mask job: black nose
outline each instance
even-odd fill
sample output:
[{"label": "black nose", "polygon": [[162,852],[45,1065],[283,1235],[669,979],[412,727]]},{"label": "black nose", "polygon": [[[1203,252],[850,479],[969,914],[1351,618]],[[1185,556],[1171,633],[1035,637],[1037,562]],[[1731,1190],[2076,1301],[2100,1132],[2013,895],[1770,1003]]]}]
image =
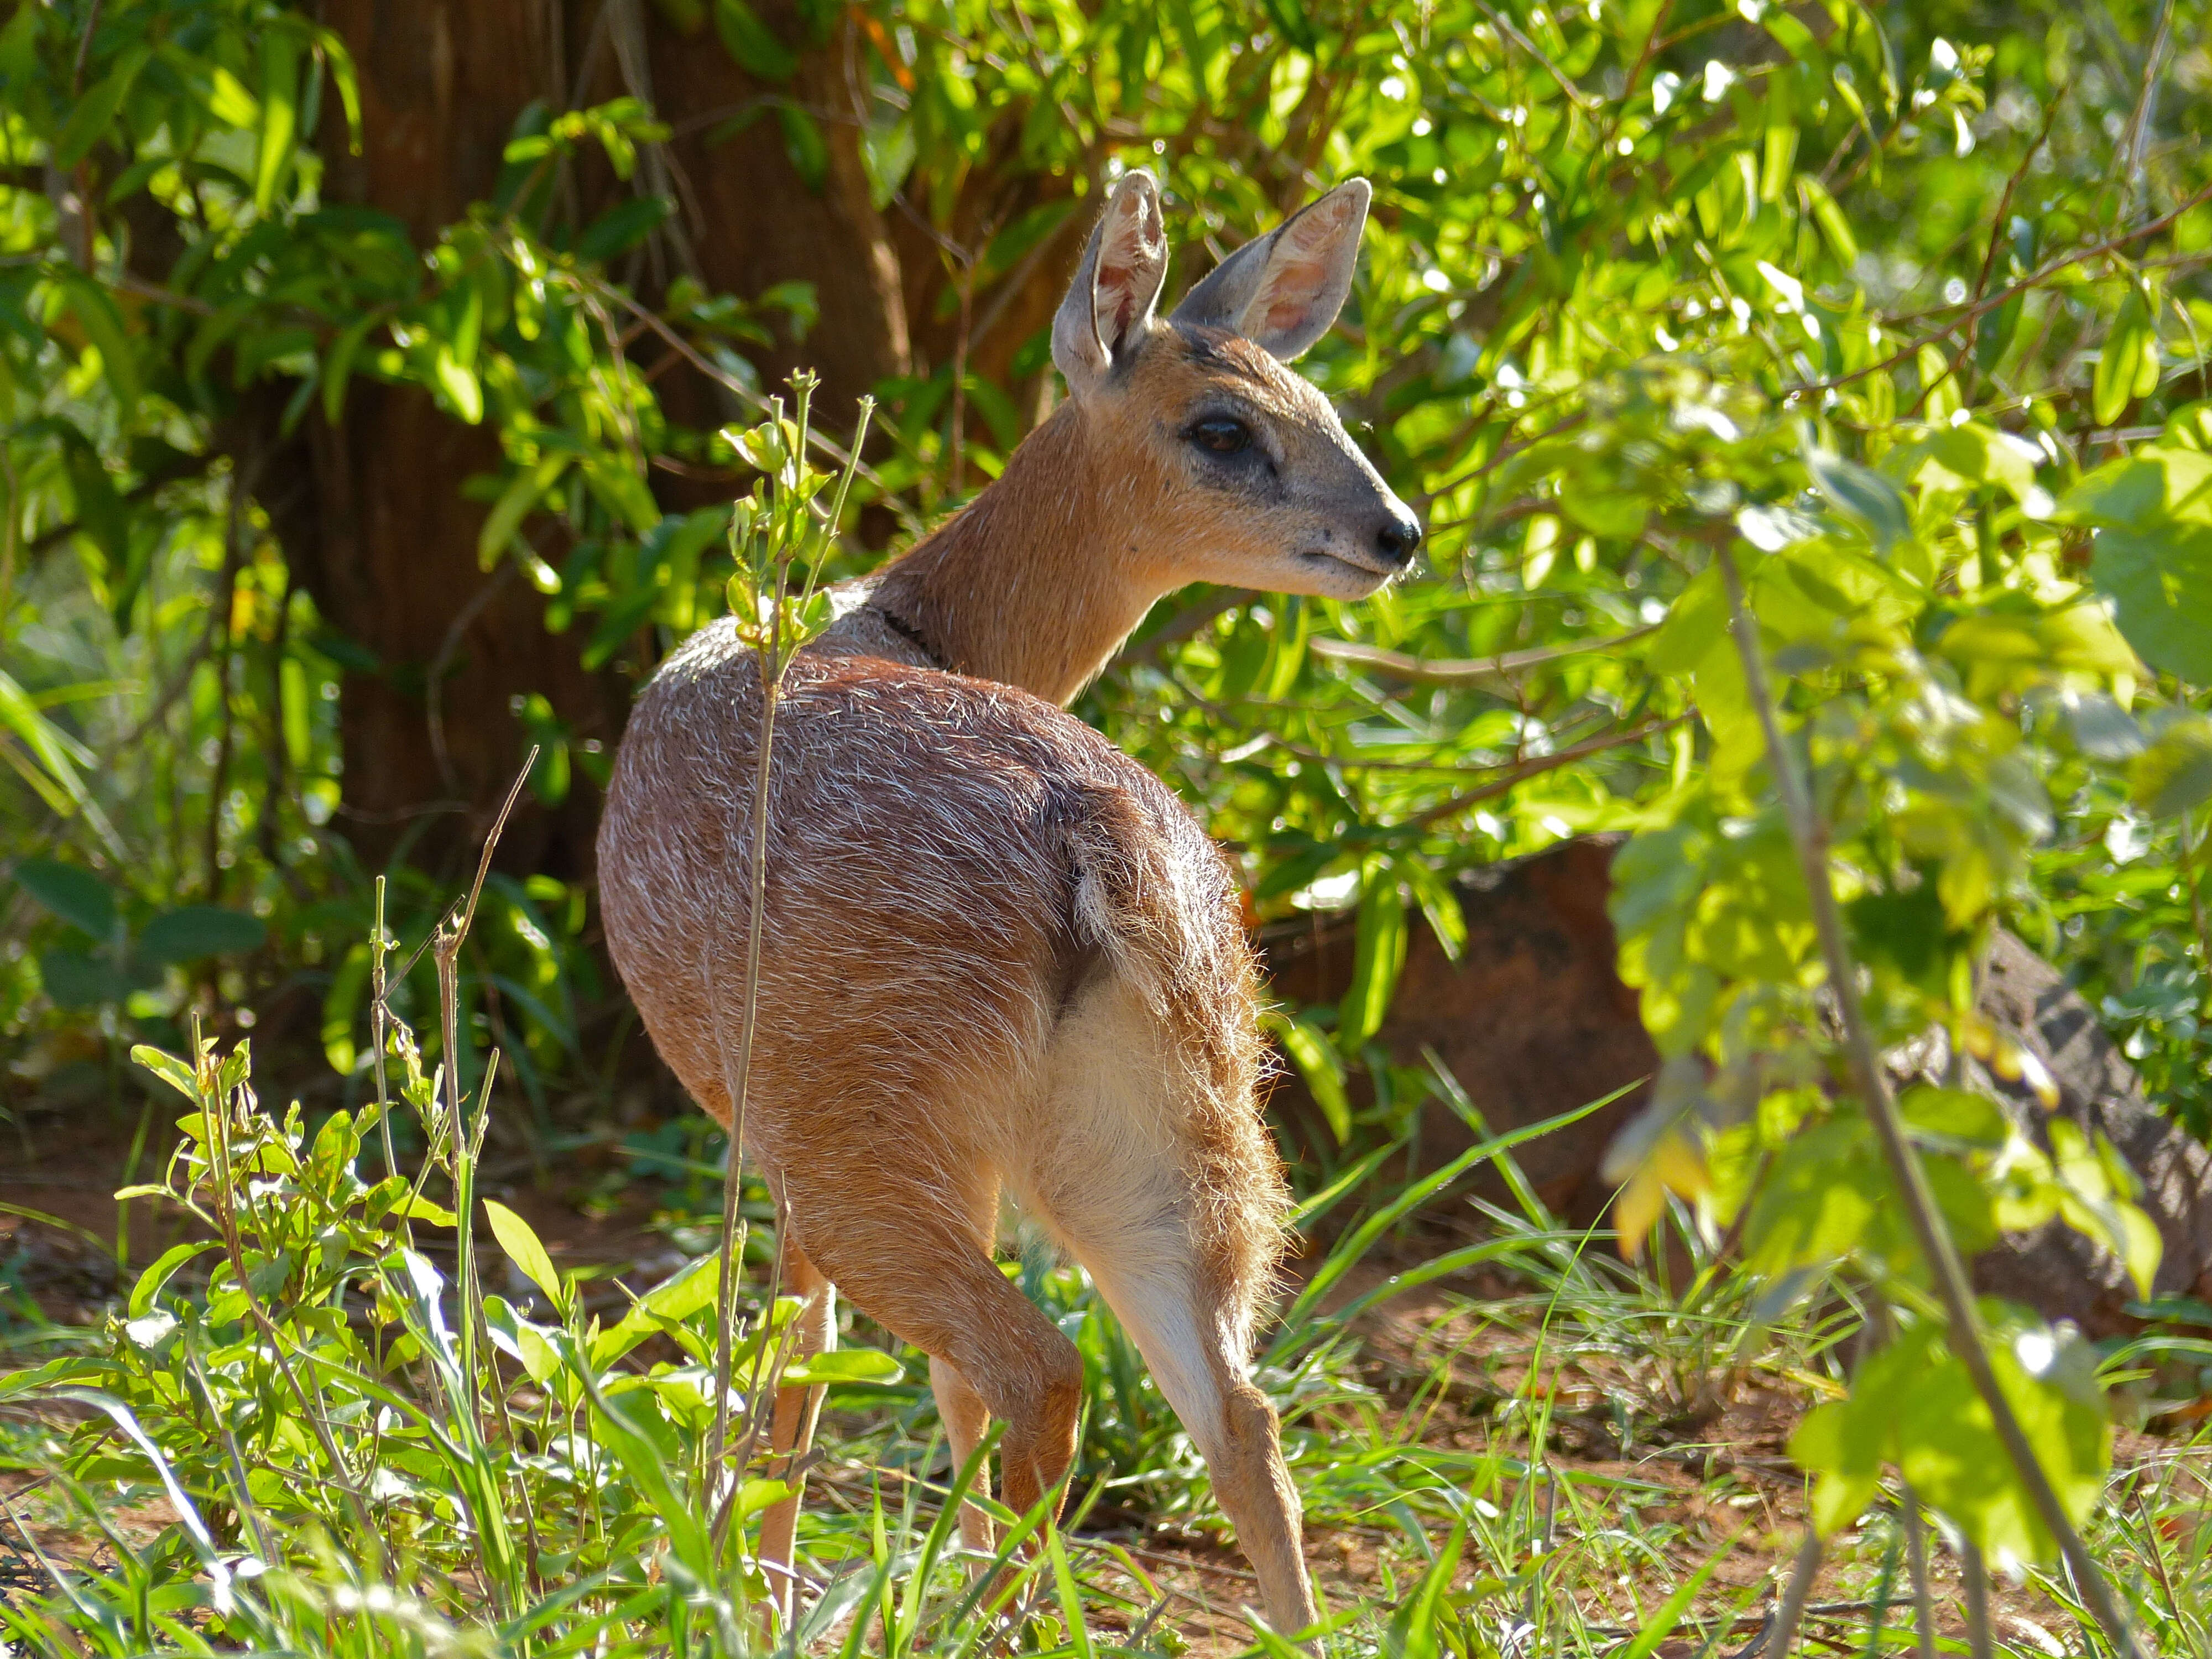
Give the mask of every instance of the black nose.
[{"label": "black nose", "polygon": [[1386,525],[1376,532],[1376,545],[1384,557],[1394,564],[1403,565],[1411,560],[1423,539],[1423,530],[1417,521],[1409,519]]}]

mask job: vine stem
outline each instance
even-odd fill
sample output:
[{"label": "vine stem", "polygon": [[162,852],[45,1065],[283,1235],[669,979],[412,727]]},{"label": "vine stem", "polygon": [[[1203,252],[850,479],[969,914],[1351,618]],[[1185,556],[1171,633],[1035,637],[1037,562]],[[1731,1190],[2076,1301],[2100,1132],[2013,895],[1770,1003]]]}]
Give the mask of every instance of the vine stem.
[{"label": "vine stem", "polygon": [[2142,1659],[2142,1650],[2081,1535],[2068,1517],[1998,1382],[1979,1328],[1967,1275],[1909,1142],[1869,1024],[1831,879],[1827,830],[1784,737],[1741,578],[1725,538],[1716,538],[1715,550],[1729,598],[1731,631],[1743,666],[1749,701],[1759,719],[1840,1017],[1851,1074],[1898,1188],[1946,1316],[1948,1340],[1990,1414],[1995,1428],[2041,1521],[2057,1543],[2086,1603],[2116,1652],[2125,1659]]}]

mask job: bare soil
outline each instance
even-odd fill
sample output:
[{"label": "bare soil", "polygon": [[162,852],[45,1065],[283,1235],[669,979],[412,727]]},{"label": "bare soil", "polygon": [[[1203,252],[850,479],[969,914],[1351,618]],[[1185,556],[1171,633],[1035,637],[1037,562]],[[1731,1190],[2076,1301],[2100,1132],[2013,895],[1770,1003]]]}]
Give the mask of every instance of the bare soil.
[{"label": "bare soil", "polygon": [[[1815,1395],[1814,1382],[1749,1370],[1706,1380],[1702,1399],[1674,1401],[1668,1379],[1592,1360],[1550,1364],[1534,1392],[1553,1401],[1542,1463],[1556,1486],[1627,1482],[1644,1490],[1634,1513],[1678,1524],[1645,1570],[1584,1597],[1583,1615],[1630,1636],[1668,1591],[1724,1550],[1697,1609],[1711,1617],[1747,1606],[1715,1652],[1749,1654],[1804,1535],[1804,1483],[1786,1455],[1788,1436]],[[119,1226],[127,1226],[130,1273],[194,1229],[191,1218],[148,1200],[133,1200],[121,1223],[114,1190],[126,1181],[158,1180],[169,1148],[162,1133],[129,1166],[134,1127],[99,1110],[15,1127],[15,1156],[0,1172],[0,1334],[21,1341],[42,1322],[78,1326],[103,1319],[129,1291],[113,1253]],[[1419,1413],[1416,1448],[1527,1450],[1525,1423],[1499,1415],[1500,1404],[1526,1394],[1539,1350],[1527,1330],[1491,1318],[1468,1298],[1502,1298],[1512,1287],[1498,1278],[1437,1282],[1364,1316],[1364,1377],[1397,1425]],[[1098,1615],[1102,1631],[1173,1630],[1195,1654],[1229,1654],[1250,1644],[1240,1610],[1254,1599],[1255,1580],[1223,1539],[1116,1518],[1083,1537],[1093,1580],[1127,1599],[1127,1611]],[[684,1258],[653,1222],[662,1195],[651,1181],[610,1190],[589,1164],[541,1188],[523,1170],[489,1192],[525,1215],[563,1267],[603,1266],[644,1285],[662,1277]],[[110,1547],[71,1524],[36,1469],[0,1470],[0,1594],[44,1582],[33,1550],[84,1570],[108,1564]],[[1382,1524],[1334,1524],[1319,1516],[1307,1531],[1307,1559],[1326,1606],[1389,1600],[1410,1588],[1402,1534]],[[1804,1638],[1813,1651],[1860,1652],[1876,1611],[1869,1589],[1880,1577],[1881,1546],[1853,1533],[1835,1540],[1816,1582]],[[1996,1633],[2023,1652],[2076,1650],[2070,1619],[2033,1589],[1998,1581],[1991,1589]],[[1932,1573],[1944,1635],[1964,1638],[1959,1561],[1936,1540]],[[155,1501],[116,1517],[126,1536],[150,1539],[174,1518]],[[2172,1455],[2172,1441],[2123,1431],[2118,1454],[2125,1462]],[[1471,1550],[1462,1564],[1462,1581],[1507,1576],[1528,1563],[1484,1560]],[[1403,1262],[1365,1264],[1338,1293],[1354,1297]],[[830,1459],[817,1478],[826,1485],[866,1481],[875,1474]],[[1620,1402],[1644,1438],[1622,1443]],[[1662,1646],[1662,1656],[1698,1654],[1698,1639]],[[1909,1607],[1887,1613],[1889,1627],[1909,1620]],[[1564,1523],[1553,1547],[1577,1547]],[[1501,1506],[1516,1495],[1510,1485],[1491,1496]],[[1910,1595],[1900,1570],[1893,1595]]]}]

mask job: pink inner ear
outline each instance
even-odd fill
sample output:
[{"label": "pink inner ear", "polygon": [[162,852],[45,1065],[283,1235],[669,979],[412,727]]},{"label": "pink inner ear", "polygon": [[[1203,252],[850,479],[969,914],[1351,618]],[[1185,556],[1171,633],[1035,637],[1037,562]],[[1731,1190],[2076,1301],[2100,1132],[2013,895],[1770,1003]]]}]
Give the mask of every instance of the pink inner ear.
[{"label": "pink inner ear", "polygon": [[1310,311],[1328,281],[1331,264],[1329,250],[1347,223],[1354,205],[1347,198],[1320,203],[1289,228],[1285,240],[1271,264],[1262,311],[1263,328],[1269,331],[1288,331],[1296,326]]},{"label": "pink inner ear", "polygon": [[1323,259],[1306,258],[1277,264],[1271,271],[1263,317],[1263,331],[1268,332],[1290,331],[1310,311],[1328,277],[1328,265]]},{"label": "pink inner ear", "polygon": [[1102,344],[1117,343],[1133,322],[1135,306],[1133,286],[1134,270],[1131,265],[1105,263],[1103,259],[1097,272],[1096,292]]},{"label": "pink inner ear", "polygon": [[1139,199],[1133,213],[1127,208],[1119,210],[1103,239],[1094,283],[1094,310],[1102,343],[1110,347],[1119,342],[1134,322],[1137,311],[1135,285],[1141,270],[1156,257],[1164,236],[1151,202]]}]

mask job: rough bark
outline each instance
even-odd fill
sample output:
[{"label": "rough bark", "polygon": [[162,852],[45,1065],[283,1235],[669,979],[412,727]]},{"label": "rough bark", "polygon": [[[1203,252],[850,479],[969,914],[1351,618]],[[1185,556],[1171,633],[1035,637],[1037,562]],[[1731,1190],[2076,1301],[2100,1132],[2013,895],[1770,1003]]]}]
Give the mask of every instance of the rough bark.
[{"label": "rough bark", "polygon": [[[647,158],[678,194],[683,230],[627,275],[654,299],[661,281],[690,270],[710,288],[752,295],[779,281],[813,283],[822,307],[820,327],[761,365],[769,382],[805,362],[824,374],[823,409],[834,411],[908,364],[898,270],[860,164],[850,39],[801,43],[795,5],[763,8],[769,25],[809,48],[791,85],[768,88],[744,74],[711,31],[684,32],[641,0],[487,0],[465,7],[433,0],[330,0],[323,16],[349,43],[362,87],[362,154],[349,154],[337,121],[324,125],[325,198],[377,208],[400,219],[420,247],[492,191],[516,118],[534,99],[559,108],[630,93],[647,100],[676,131],[665,155]],[[461,495],[466,480],[499,467],[495,439],[440,411],[427,395],[356,378],[335,428],[311,412],[296,438],[276,437],[277,400],[268,401],[255,442],[273,455],[264,503],[326,623],[375,659],[375,668],[346,672],[339,703],[345,770],[340,823],[367,864],[405,854],[434,866],[449,863],[480,835],[526,750],[514,707],[524,695],[544,693],[577,740],[614,744],[627,700],[620,677],[581,669],[576,640],[547,633],[539,598],[508,572],[479,570],[475,547],[484,507]],[[586,874],[598,801],[580,769],[570,800],[556,813],[526,809],[510,827],[505,853],[516,864],[568,877]],[[799,176],[767,101],[788,97],[812,110],[830,144],[830,173],[817,191]],[[680,373],[661,381],[676,419],[710,426],[740,411]],[[577,209],[585,218],[614,201],[617,183],[587,164],[576,168]],[[727,132],[728,118],[750,108],[768,118]],[[696,505],[678,484],[671,506]]]},{"label": "rough bark", "polygon": [[[1986,1085],[2010,1099],[2031,1133],[2047,1145],[2050,1115],[2070,1121],[2087,1134],[2105,1136],[2144,1183],[2139,1201],[2159,1228],[2164,1250],[2152,1292],[2212,1303],[2212,1152],[2154,1110],[2135,1073],[2084,1000],[2068,987],[2057,970],[2010,934],[2000,934],[1986,966],[1978,1007],[1990,1023],[2014,1036],[2050,1073],[2061,1096],[2056,1113],[2047,1116],[2026,1084],[1985,1078]],[[2010,1237],[1974,1263],[1977,1289],[2030,1303],[2051,1316],[2071,1318],[2093,1337],[2118,1336],[2141,1328],[2137,1292],[2117,1258],[2069,1227],[2054,1221],[2033,1233]]]},{"label": "rough bark", "polygon": [[[740,69],[704,23],[687,32],[654,10],[649,31],[652,103],[673,131],[668,149],[679,203],[701,277],[709,289],[753,299],[775,284],[802,281],[815,287],[821,320],[803,342],[790,342],[762,357],[763,380],[773,387],[795,368],[810,367],[823,379],[818,401],[827,423],[844,423],[859,396],[911,367],[901,269],[871,192],[860,149],[860,89],[866,83],[858,31],[849,16],[824,44],[808,39],[793,0],[773,0],[755,8],[763,22],[799,55],[799,69],[789,83],[765,83]],[[829,167],[817,191],[793,167],[775,106],[787,99],[812,116],[826,143]],[[593,86],[590,96],[613,96],[613,87]]]},{"label": "rough bark", "polygon": [[[1528,1126],[1650,1076],[1659,1062],[1638,1018],[1634,994],[1617,978],[1615,936],[1605,908],[1615,837],[1571,841],[1531,858],[1462,874],[1456,883],[1469,937],[1461,963],[1453,965],[1430,930],[1417,923],[1392,1011],[1377,1036],[1398,1064],[1420,1066],[1426,1049],[1441,1058],[1493,1133]],[[1644,1101],[1641,1086],[1574,1126],[1525,1145],[1516,1156],[1540,1194],[1553,1208],[1580,1218],[1595,1215],[1607,1195],[1597,1170],[1607,1145]],[[1275,995],[1295,1006],[1337,1000],[1350,981],[1355,929],[1350,917],[1322,919],[1268,942],[1269,974]],[[1436,1168],[1474,1144],[1471,1132],[1440,1101],[1424,1105],[1416,1152],[1421,1168]],[[1273,1107],[1308,1145],[1328,1132],[1294,1076],[1278,1089]]]},{"label": "rough bark", "polygon": [[[580,739],[611,743],[619,728],[619,688],[580,669],[574,641],[547,634],[538,597],[509,574],[479,570],[475,548],[483,508],[460,494],[466,479],[499,466],[495,438],[441,412],[425,394],[356,377],[336,428],[314,411],[278,452],[263,499],[295,568],[329,627],[375,658],[375,668],[346,672],[338,706],[345,766],[340,824],[366,862],[376,866],[402,850],[435,867],[465,855],[526,752],[513,704],[530,691],[543,692]],[[420,247],[492,189],[515,118],[531,100],[557,95],[562,71],[562,9],[551,0],[491,0],[467,6],[385,0],[330,0],[323,17],[344,38],[356,65],[362,102],[362,154],[349,154],[336,120],[323,131],[325,200],[371,206],[399,218]],[[509,856],[555,874],[582,873],[597,805],[581,787],[559,813],[525,812],[510,830]],[[272,398],[262,441],[276,448]]]}]

